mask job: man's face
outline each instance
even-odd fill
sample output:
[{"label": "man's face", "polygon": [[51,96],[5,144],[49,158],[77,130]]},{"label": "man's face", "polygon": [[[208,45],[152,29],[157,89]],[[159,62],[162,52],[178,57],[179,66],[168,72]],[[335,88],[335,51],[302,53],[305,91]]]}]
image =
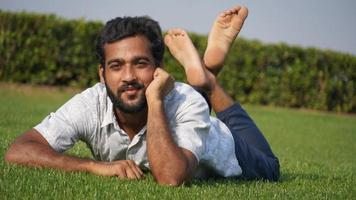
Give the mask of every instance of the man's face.
[{"label": "man's face", "polygon": [[127,113],[133,113],[141,111],[147,106],[145,94],[146,89],[153,79],[153,74],[155,69],[154,60],[150,50],[150,43],[146,37],[139,35],[123,39],[113,43],[107,44],[104,46],[105,52],[105,70],[101,67],[101,73],[103,73],[104,78],[108,94],[115,106],[117,108],[121,111]]}]

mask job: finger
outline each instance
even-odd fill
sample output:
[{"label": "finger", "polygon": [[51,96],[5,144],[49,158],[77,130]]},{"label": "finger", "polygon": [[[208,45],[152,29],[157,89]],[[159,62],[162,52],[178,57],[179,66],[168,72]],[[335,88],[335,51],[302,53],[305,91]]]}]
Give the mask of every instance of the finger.
[{"label": "finger", "polygon": [[126,171],[124,167],[120,167],[118,170],[117,176],[122,179],[127,178],[127,176]]},{"label": "finger", "polygon": [[139,177],[139,178],[143,178],[144,174],[140,167],[136,165],[135,167],[135,171],[138,173]]},{"label": "finger", "polygon": [[134,161],[130,160],[129,159],[128,163],[131,169],[134,173],[135,175],[138,179],[142,178],[143,174],[142,170],[140,169]]},{"label": "finger", "polygon": [[140,175],[141,179],[144,175],[144,173],[140,167],[136,165],[137,170]]},{"label": "finger", "polygon": [[139,179],[139,178],[132,169],[131,167],[127,167],[126,170],[126,174],[128,179]]},{"label": "finger", "polygon": [[153,75],[154,78],[157,78],[160,72],[160,68],[156,68]]},{"label": "finger", "polygon": [[164,69],[160,68],[156,68],[154,72],[158,74],[162,72],[161,71]]}]

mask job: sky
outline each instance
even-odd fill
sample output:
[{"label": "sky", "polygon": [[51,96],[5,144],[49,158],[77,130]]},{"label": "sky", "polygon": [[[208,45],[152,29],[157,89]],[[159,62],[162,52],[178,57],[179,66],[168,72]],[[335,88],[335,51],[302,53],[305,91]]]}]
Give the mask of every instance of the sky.
[{"label": "sky", "polygon": [[238,5],[243,5],[249,8],[249,15],[240,34],[243,37],[249,39],[256,39],[266,43],[276,43],[283,42],[288,44],[306,47],[316,47],[322,49],[329,49],[356,55],[356,0],[234,0],[150,0],[49,0],[0,0],[0,9],[8,11],[23,11],[41,13],[51,13],[61,17],[71,19],[78,18],[82,18],[86,20],[98,20],[104,22],[118,16],[135,16],[148,15],[159,22],[163,30],[179,27],[196,33],[205,34],[209,32],[212,22],[220,12],[233,6]]}]

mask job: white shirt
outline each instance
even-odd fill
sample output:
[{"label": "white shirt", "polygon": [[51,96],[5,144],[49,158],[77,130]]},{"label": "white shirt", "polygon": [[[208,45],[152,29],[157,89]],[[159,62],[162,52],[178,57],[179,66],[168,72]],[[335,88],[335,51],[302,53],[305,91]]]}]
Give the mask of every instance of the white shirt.
[{"label": "white shirt", "polygon": [[[107,95],[105,85],[98,82],[96,85],[76,95],[62,106],[55,113],[51,113],[39,124],[35,128],[48,142],[55,151],[60,152],[64,152],[73,146],[77,140],[81,140],[85,142],[91,150],[95,159],[103,161],[111,161],[128,159],[132,160],[143,169],[150,169],[147,157],[146,136],[146,126],[136,134],[131,141],[123,129],[121,129],[116,120],[113,110],[113,105],[110,99]],[[216,174],[227,177],[241,175],[241,169],[235,155],[234,142],[231,133],[224,123],[215,118],[209,116],[209,109],[203,97],[187,84],[181,83],[175,83],[175,88],[164,98],[164,107],[167,119],[174,140],[178,146],[186,149],[192,152],[198,160],[199,164],[196,177],[208,177]]]}]

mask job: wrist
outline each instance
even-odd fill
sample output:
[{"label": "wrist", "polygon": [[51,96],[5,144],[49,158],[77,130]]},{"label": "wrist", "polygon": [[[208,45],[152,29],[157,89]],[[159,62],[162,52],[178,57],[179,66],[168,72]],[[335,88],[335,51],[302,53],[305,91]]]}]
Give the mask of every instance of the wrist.
[{"label": "wrist", "polygon": [[89,160],[85,165],[84,167],[86,171],[92,173],[96,174],[98,166],[99,163],[97,161],[93,160]]},{"label": "wrist", "polygon": [[158,95],[150,95],[146,97],[147,102],[148,106],[157,105],[161,105],[163,102],[163,98],[162,98]]}]

